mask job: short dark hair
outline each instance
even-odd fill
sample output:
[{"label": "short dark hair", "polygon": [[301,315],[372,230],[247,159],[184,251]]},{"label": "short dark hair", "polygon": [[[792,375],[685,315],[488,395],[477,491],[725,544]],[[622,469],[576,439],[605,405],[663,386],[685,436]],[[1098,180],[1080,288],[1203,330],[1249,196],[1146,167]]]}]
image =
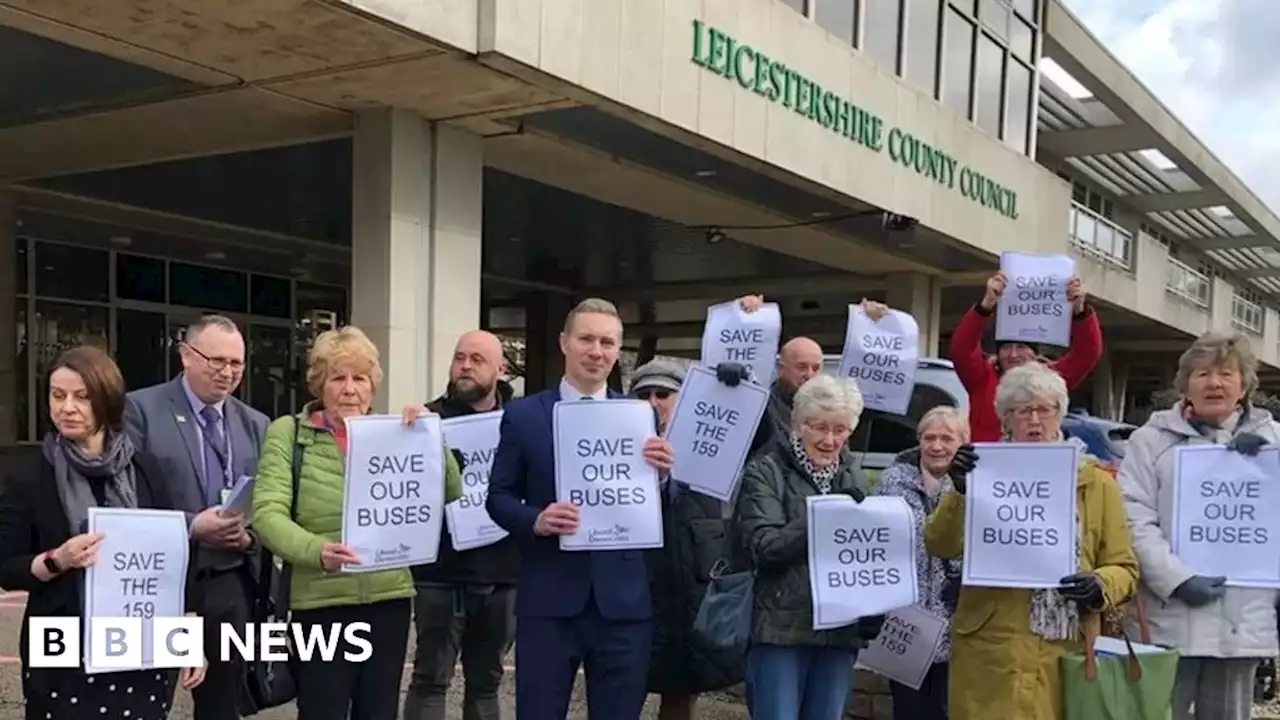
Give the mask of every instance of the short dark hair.
[{"label": "short dark hair", "polygon": [[228,333],[239,334],[241,331],[234,321],[224,315],[208,314],[201,317],[186,328],[183,334],[182,341],[190,345],[200,333],[207,328],[214,327]]},{"label": "short dark hair", "polygon": [[49,368],[50,376],[59,369],[65,368],[77,373],[85,384],[94,416],[95,430],[102,428],[118,433],[123,427],[123,418],[125,403],[125,383],[118,366],[108,353],[95,346],[83,345],[65,351],[59,355]]}]

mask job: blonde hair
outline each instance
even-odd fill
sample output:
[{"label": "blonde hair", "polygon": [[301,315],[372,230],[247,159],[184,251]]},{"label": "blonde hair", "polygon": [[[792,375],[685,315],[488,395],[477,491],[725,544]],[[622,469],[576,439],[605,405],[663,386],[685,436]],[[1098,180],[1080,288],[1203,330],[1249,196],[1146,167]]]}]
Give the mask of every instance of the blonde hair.
[{"label": "blonde hair", "polygon": [[1249,398],[1257,388],[1259,383],[1257,372],[1258,362],[1247,336],[1237,332],[1225,333],[1210,331],[1197,338],[1187,350],[1183,352],[1179,360],[1175,383],[1176,390],[1185,398],[1188,388],[1190,376],[1195,371],[1212,367],[1224,367],[1235,364],[1241,374],[1244,398]]},{"label": "blonde hair", "polygon": [[569,333],[577,316],[589,313],[600,314],[616,318],[621,322],[620,314],[616,306],[608,300],[597,298],[587,298],[578,303],[567,315],[565,321],[563,331]]},{"label": "blonde hair", "polygon": [[369,375],[376,393],[382,378],[378,349],[363,331],[353,325],[323,332],[316,339],[310,351],[307,377],[309,389],[314,397],[322,399],[324,384],[335,367],[344,366],[360,373]]},{"label": "blonde hair", "polygon": [[968,442],[970,438],[970,427],[966,416],[957,408],[945,405],[941,405],[933,408],[924,414],[917,426],[917,438],[923,435],[928,427],[939,422],[944,423],[956,431],[962,444]]}]

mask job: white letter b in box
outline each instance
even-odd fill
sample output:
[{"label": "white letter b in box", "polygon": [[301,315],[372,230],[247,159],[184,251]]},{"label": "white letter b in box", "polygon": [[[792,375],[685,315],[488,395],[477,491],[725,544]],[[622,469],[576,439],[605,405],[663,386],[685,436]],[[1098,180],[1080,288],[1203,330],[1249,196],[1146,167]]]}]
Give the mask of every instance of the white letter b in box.
[{"label": "white letter b in box", "polygon": [[100,670],[112,670],[135,669],[143,667],[143,638],[142,617],[93,617],[90,622],[89,655],[89,665]]},{"label": "white letter b in box", "polygon": [[80,618],[76,617],[31,617],[28,630],[28,650],[30,666],[35,668],[46,667],[75,668],[80,666],[81,653],[80,644]]},{"label": "white letter b in box", "polygon": [[155,617],[152,622],[152,652],[153,664],[157,668],[202,667],[204,663],[204,624],[201,617]]}]

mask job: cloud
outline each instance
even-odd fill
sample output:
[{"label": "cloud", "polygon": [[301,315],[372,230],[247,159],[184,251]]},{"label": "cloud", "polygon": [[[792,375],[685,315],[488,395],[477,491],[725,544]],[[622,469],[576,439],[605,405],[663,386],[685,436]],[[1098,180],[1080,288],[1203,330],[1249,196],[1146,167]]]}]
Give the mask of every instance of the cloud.
[{"label": "cloud", "polygon": [[1274,209],[1280,208],[1280,126],[1274,122],[1280,115],[1280,65],[1275,60],[1280,28],[1280,2],[1265,0],[1066,0],[1066,4],[1104,44],[1202,141]]}]

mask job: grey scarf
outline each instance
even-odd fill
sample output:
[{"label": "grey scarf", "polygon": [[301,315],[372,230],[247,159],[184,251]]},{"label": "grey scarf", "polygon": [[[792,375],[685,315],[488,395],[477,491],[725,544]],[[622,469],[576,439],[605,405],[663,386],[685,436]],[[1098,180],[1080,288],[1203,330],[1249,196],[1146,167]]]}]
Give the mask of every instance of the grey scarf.
[{"label": "grey scarf", "polygon": [[[1062,597],[1056,588],[1034,590],[1030,602],[1030,627],[1033,633],[1048,640],[1074,640],[1080,637],[1080,613],[1076,604]],[[1076,524],[1077,530],[1077,571],[1083,567],[1084,548],[1082,540],[1083,536],[1079,511],[1077,506]],[[1076,446],[1079,463],[1083,463],[1086,452],[1086,445],[1076,437],[1063,440],[1060,436],[1059,441]]]},{"label": "grey scarf", "polygon": [[124,433],[107,433],[104,438],[102,454],[94,456],[87,455],[74,443],[63,438],[55,432],[45,436],[42,448],[44,456],[53,466],[57,489],[72,535],[86,531],[88,509],[99,505],[92,488],[92,483],[101,483],[106,506],[116,508],[135,508],[137,504],[136,480],[132,462],[136,450]]}]

